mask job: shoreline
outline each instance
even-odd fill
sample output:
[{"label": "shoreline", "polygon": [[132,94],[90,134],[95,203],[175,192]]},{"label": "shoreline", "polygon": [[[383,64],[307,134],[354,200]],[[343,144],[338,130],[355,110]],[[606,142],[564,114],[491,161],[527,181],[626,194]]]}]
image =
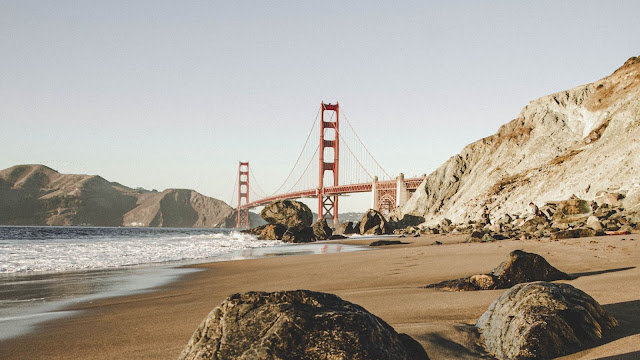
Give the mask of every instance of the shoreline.
[{"label": "shoreline", "polygon": [[[84,310],[79,314],[42,323],[33,333],[0,342],[0,356],[6,359],[35,358],[62,359],[176,359],[204,317],[232,293],[254,290],[270,291],[304,289],[333,293],[348,301],[358,304],[385,320],[399,332],[407,333],[421,343],[432,359],[476,359],[483,353],[473,326],[476,320],[504,290],[469,292],[448,292],[422,288],[429,283],[487,272],[504,260],[510,251],[520,249],[542,255],[554,266],[577,277],[567,282],[591,295],[622,323],[603,344],[561,359],[591,359],[640,353],[640,269],[640,234],[561,240],[505,240],[488,243],[462,243],[467,235],[430,235],[417,238],[401,238],[408,244],[387,246],[375,250],[314,255],[284,256],[189,265],[185,268],[205,270],[188,274],[151,292],[99,300],[72,306],[67,310]],[[374,239],[333,240],[334,244],[362,245]],[[437,240],[444,244],[432,245]]]},{"label": "shoreline", "polygon": [[201,264],[229,261],[242,261],[262,258],[311,254],[359,251],[369,250],[356,245],[331,243],[316,243],[312,244],[281,244],[265,247],[259,247],[234,251],[209,258],[170,262],[129,265],[124,267],[53,272],[15,273],[0,274],[0,332],[0,341],[22,336],[28,336],[38,324],[78,314],[77,310],[69,310],[74,304],[91,303],[97,300],[127,296],[156,291],[190,273],[202,270],[192,267]]}]

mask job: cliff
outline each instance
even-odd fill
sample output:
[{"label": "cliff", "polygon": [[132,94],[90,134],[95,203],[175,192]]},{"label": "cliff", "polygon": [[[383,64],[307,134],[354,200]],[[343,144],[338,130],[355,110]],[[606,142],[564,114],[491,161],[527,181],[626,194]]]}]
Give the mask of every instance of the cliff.
[{"label": "cliff", "polygon": [[527,204],[531,201],[540,205],[548,201],[566,199],[572,195],[591,201],[603,192],[614,191],[626,195],[625,207],[637,207],[640,190],[640,141],[640,58],[633,57],[611,75],[595,82],[534,100],[524,107],[516,119],[500,127],[497,133],[468,145],[457,155],[448,160],[426,178],[412,198],[394,213],[395,218],[407,214],[425,217],[427,223],[435,223],[446,217],[458,223],[478,219],[485,204],[492,210],[492,217],[496,218],[505,213],[515,214],[527,211]]},{"label": "cliff", "polygon": [[202,195],[192,190],[182,189],[169,189],[162,192],[134,189],[106,180],[99,176],[64,174],[42,165],[19,165],[0,171],[0,224],[21,225],[76,225],[109,226],[200,227],[228,227],[235,221],[234,210],[222,201]]}]

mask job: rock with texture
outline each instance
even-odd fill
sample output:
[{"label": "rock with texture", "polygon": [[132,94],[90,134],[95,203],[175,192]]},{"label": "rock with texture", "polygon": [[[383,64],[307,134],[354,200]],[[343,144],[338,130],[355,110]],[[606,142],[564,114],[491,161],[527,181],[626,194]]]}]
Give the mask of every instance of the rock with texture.
[{"label": "rock with texture", "polygon": [[491,304],[487,311],[480,317],[476,324],[484,339],[485,345],[489,352],[499,359],[550,359],[577,351],[602,338],[603,332],[617,326],[617,321],[611,316],[589,295],[568,284],[556,284],[545,282],[533,282],[516,285],[507,291]]},{"label": "rock with texture", "polygon": [[481,274],[453,280],[449,280],[434,284],[427,285],[426,288],[439,288],[450,291],[463,291],[484,290],[505,289],[519,283],[538,281],[571,280],[570,276],[549,264],[544,257],[534,253],[530,253],[519,250],[514,250],[509,254],[508,258],[495,268],[488,274]]},{"label": "rock with texture", "polygon": [[430,227],[446,217],[459,224],[475,219],[485,206],[492,208],[492,218],[499,218],[505,213],[514,214],[528,212],[529,201],[540,204],[548,200],[565,199],[574,194],[585,200],[593,200],[599,191],[618,187],[617,192],[629,191],[623,201],[627,209],[640,210],[640,189],[638,179],[640,162],[640,134],[640,58],[633,57],[611,75],[595,82],[546,96],[530,102],[514,120],[500,127],[497,133],[468,145],[457,155],[448,160],[426,178],[406,204],[394,211],[394,217],[407,214],[424,217]]},{"label": "rock with texture", "polygon": [[590,228],[578,228],[574,229],[570,229],[556,232],[551,234],[550,239],[554,240],[574,238],[587,237],[592,237],[598,235],[596,231]]},{"label": "rock with texture", "polygon": [[373,209],[369,209],[363,216],[360,224],[359,233],[363,235],[372,235],[391,234],[392,232],[391,228],[389,224],[381,213]]},{"label": "rock with texture", "polygon": [[359,306],[343,300],[335,295],[304,290],[275,292],[252,292],[232,295],[206,317],[194,334],[180,356],[178,360],[215,359],[354,359],[428,359],[426,352],[416,341],[404,334],[399,334],[382,320]]},{"label": "rock with texture", "polygon": [[333,232],[333,234],[338,235],[348,235],[358,233],[359,229],[359,223],[355,223],[351,221],[348,221],[337,225]]},{"label": "rock with texture", "polygon": [[271,224],[281,224],[285,226],[289,229],[298,230],[311,226],[313,221],[313,216],[311,211],[308,206],[301,202],[290,200],[276,200],[266,205],[260,214],[264,220]]},{"label": "rock with texture", "polygon": [[288,229],[283,235],[282,238],[283,241],[291,243],[307,243],[316,241],[313,228],[311,227],[307,227],[300,230],[293,228]]},{"label": "rock with texture", "polygon": [[318,219],[314,224],[313,222],[312,228],[315,240],[325,240],[330,238],[333,233],[333,231],[328,225],[326,219]]}]

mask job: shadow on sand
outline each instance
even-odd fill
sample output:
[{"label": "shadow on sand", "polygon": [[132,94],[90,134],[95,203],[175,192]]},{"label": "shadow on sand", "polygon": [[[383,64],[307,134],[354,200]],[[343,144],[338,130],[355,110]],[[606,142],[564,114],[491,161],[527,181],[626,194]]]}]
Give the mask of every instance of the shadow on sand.
[{"label": "shadow on sand", "polygon": [[568,274],[574,279],[576,279],[582,277],[602,274],[616,272],[630,270],[635,268],[635,266],[631,266],[629,267],[615,268],[611,269],[592,271],[588,272],[576,273]]}]

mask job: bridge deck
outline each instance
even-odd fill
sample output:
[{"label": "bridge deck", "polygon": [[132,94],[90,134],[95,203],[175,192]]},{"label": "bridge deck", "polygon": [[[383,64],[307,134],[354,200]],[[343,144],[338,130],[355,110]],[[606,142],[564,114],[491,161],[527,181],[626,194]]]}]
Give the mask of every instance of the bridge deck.
[{"label": "bridge deck", "polygon": [[[309,189],[306,190],[267,197],[245,204],[240,207],[242,209],[247,209],[265,205],[272,201],[278,200],[293,199],[317,197],[318,195],[318,189]],[[341,185],[324,188],[324,196],[332,196],[352,193],[367,192],[371,192],[373,188],[373,183],[369,182],[370,183],[364,183],[345,185]],[[397,180],[378,181],[376,184],[376,188],[381,190],[394,189],[397,185]],[[417,178],[410,178],[404,180],[407,189],[412,190],[417,189],[424,179],[424,177]]]}]

